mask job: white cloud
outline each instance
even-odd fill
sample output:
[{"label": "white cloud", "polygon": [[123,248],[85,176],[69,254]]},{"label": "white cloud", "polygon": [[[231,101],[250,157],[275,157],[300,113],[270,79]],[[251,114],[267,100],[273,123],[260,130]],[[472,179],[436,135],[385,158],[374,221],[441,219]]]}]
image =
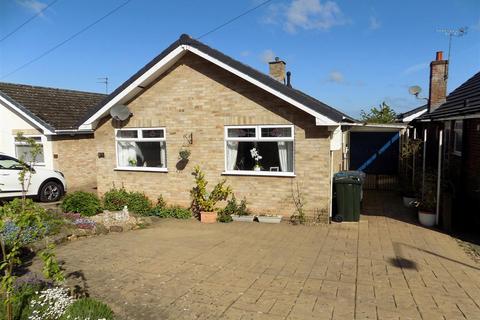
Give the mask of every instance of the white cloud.
[{"label": "white cloud", "polygon": [[261,61],[265,63],[267,63],[273,61],[274,61],[275,56],[274,52],[270,49],[265,49],[260,56]]},{"label": "white cloud", "polygon": [[[40,1],[34,0],[17,0],[17,3],[28,9],[36,14],[38,14],[42,12],[47,6],[47,4]],[[40,15],[43,16],[43,14]]]},{"label": "white cloud", "polygon": [[329,82],[338,83],[344,83],[345,79],[343,74],[339,71],[332,71],[329,73],[328,80]]},{"label": "white cloud", "polygon": [[376,30],[380,28],[381,26],[381,22],[374,16],[370,16],[369,21],[369,30]]},{"label": "white cloud", "polygon": [[427,62],[422,62],[424,63],[420,63],[410,66],[403,70],[402,74],[405,75],[409,75],[423,70],[427,69],[429,65]]},{"label": "white cloud", "polygon": [[262,20],[266,23],[273,24],[281,24],[286,31],[290,33],[296,33],[298,29],[309,30],[328,30],[333,27],[343,25],[349,23],[337,3],[333,1],[327,1],[323,3],[319,0],[293,0],[287,5],[271,5],[267,16]]}]

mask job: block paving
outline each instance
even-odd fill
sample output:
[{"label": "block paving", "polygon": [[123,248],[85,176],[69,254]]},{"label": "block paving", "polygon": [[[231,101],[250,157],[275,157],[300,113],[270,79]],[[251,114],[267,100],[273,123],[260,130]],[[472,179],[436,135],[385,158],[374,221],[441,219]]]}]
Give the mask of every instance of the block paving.
[{"label": "block paving", "polygon": [[273,225],[254,223],[238,223],[205,225],[193,220],[187,221],[166,220],[150,228],[81,240],[58,247],[58,255],[65,263],[71,281],[90,294],[108,303],[121,319],[303,319],[480,319],[480,266],[469,257],[453,238],[440,232],[417,225],[412,218],[413,213],[402,207],[399,198],[391,194],[366,194],[364,214],[360,222],[313,226]]}]

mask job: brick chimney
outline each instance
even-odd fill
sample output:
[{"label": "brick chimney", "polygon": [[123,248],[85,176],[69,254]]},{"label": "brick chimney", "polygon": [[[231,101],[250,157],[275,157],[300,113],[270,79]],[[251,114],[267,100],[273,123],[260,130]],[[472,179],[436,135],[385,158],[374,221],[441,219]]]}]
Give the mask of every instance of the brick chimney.
[{"label": "brick chimney", "polygon": [[275,61],[269,62],[269,73],[271,77],[280,82],[284,84],[285,84],[286,74],[286,63],[283,61],[278,58],[280,57],[275,57]]},{"label": "brick chimney", "polygon": [[448,61],[443,59],[443,51],[436,52],[436,60],[431,62],[430,67],[430,76],[429,99],[428,112],[432,112],[442,104],[446,101],[447,80],[448,74]]}]

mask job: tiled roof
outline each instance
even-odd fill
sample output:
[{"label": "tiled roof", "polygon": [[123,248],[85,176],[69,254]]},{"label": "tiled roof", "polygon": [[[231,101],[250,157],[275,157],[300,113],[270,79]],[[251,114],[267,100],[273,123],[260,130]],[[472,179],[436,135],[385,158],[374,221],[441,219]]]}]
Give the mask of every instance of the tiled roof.
[{"label": "tiled roof", "polygon": [[78,125],[80,125],[92,116],[106,104],[165,57],[171,52],[181,45],[188,45],[197,49],[229,66],[243,73],[298,102],[336,122],[340,122],[344,121],[351,122],[355,122],[355,120],[347,115],[308,95],[300,91],[287,86],[267,75],[228,56],[217,50],[212,48],[197,40],[193,39],[189,36],[184,34],[178,39],[126,81],[113,92],[95,108],[91,109]]},{"label": "tiled roof", "polygon": [[445,103],[431,113],[426,114],[421,117],[423,119],[430,119],[434,120],[439,119],[460,116],[466,116],[478,113],[480,113],[480,72],[478,72],[448,95]]},{"label": "tiled roof", "polygon": [[5,83],[0,82],[0,94],[5,98],[27,113],[30,116],[52,131],[59,130],[77,129],[77,123],[87,112],[91,108],[96,105],[107,96],[103,94],[54,88],[43,87],[19,84]]},{"label": "tiled roof", "polygon": [[417,113],[428,108],[428,106],[429,105],[426,104],[422,105],[413,109],[403,113],[397,114],[397,119],[400,120],[401,120]]}]

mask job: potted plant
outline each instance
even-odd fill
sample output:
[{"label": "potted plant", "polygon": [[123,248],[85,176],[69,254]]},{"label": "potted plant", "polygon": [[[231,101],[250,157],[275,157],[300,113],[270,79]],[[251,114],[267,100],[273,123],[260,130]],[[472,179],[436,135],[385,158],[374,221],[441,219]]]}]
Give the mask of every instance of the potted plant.
[{"label": "potted plant", "polygon": [[128,159],[129,166],[135,167],[136,165],[137,167],[137,160],[133,158],[129,158],[129,161]]},{"label": "potted plant", "polygon": [[215,205],[220,201],[226,200],[229,194],[231,194],[231,189],[229,186],[225,186],[226,180],[222,180],[216,185],[210,193],[206,189],[208,182],[206,181],[204,173],[200,170],[199,166],[195,166],[193,173],[195,180],[195,187],[191,190],[192,204],[192,210],[198,217],[199,215],[201,223],[215,223],[217,220],[217,213],[215,210]]},{"label": "potted plant", "polygon": [[[410,139],[401,145],[401,149],[400,156],[403,162],[408,170],[409,165],[408,164],[420,151],[423,141],[419,139]],[[415,186],[412,181],[408,178],[408,173],[404,173],[404,174],[401,180],[401,189],[403,198],[403,202],[404,206],[409,207],[413,207],[417,200]]]},{"label": "potted plant", "polygon": [[260,164],[260,160],[262,159],[262,156],[261,156],[256,148],[252,148],[250,151],[251,153],[251,157],[255,160],[254,171],[261,171],[262,167]]},{"label": "potted plant", "polygon": [[414,206],[417,201],[418,200],[416,191],[412,183],[405,178],[404,177],[401,181],[401,189],[403,204],[406,207],[414,207]]},{"label": "potted plant", "polygon": [[257,216],[258,221],[262,223],[280,223],[282,219],[282,216],[280,215],[271,215],[263,214]]},{"label": "potted plant", "polygon": [[428,227],[433,227],[436,223],[436,216],[435,212],[436,204],[436,190],[435,175],[426,175],[425,182],[422,196],[422,200],[416,202],[415,204],[418,208],[418,215],[419,221],[423,226]]},{"label": "potted plant", "polygon": [[179,160],[188,161],[189,158],[191,154],[191,151],[188,149],[181,149],[179,152]]},{"label": "potted plant", "polygon": [[222,211],[222,213],[230,215],[233,220],[233,221],[248,222],[252,222],[254,221],[254,217],[247,208],[247,203],[245,198],[238,204],[235,196],[233,195],[231,199],[228,202],[226,206]]}]

